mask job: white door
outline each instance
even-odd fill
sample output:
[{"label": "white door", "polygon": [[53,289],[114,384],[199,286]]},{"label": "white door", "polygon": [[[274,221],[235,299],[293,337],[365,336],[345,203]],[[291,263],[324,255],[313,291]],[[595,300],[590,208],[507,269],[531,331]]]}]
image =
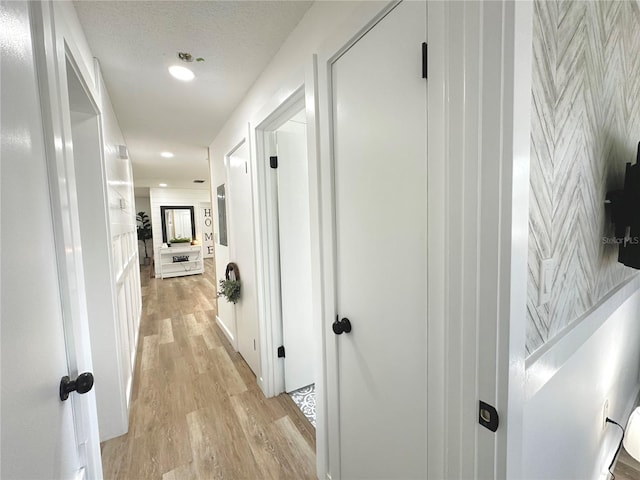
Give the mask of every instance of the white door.
[{"label": "white door", "polygon": [[98,478],[102,475],[101,466],[92,462],[99,454],[96,426],[95,398],[93,392],[83,395],[73,393],[66,402],[59,399],[59,385],[61,377],[76,374],[92,366],[74,353],[78,342],[88,341],[87,329],[71,329],[72,323],[63,321],[63,311],[69,312],[68,297],[61,292],[70,285],[61,283],[62,274],[58,262],[61,246],[54,236],[54,223],[43,136],[43,126],[34,61],[32,34],[29,21],[29,9],[34,7],[27,2],[3,2],[0,44],[2,49],[1,94],[2,139],[1,146],[1,203],[2,207],[1,252],[1,359],[2,393],[1,438],[2,478],[73,479],[88,475]]},{"label": "white door", "polygon": [[313,340],[313,329],[311,305],[311,254],[308,165],[307,152],[306,123],[303,111],[275,131],[278,161],[277,171],[281,301],[283,330],[283,342],[286,353],[284,360],[285,390],[289,392],[314,383],[315,379],[314,372],[315,344]]},{"label": "white door", "polygon": [[427,239],[426,196],[427,82],[422,78],[422,43],[426,41],[426,2],[405,2],[398,5],[339,58],[332,65],[333,119],[333,146],[335,165],[335,198],[337,314],[351,321],[353,331],[337,336],[339,392],[340,469],[342,479],[419,479],[427,476],[427,394],[427,331]]},{"label": "white door", "polygon": [[236,263],[240,272],[241,290],[241,298],[234,307],[236,322],[238,351],[246,361],[256,376],[260,377],[257,306],[256,304],[255,267],[252,196],[249,166],[249,145],[245,142],[228,157],[229,163],[229,187],[228,198],[230,214],[230,261]]}]

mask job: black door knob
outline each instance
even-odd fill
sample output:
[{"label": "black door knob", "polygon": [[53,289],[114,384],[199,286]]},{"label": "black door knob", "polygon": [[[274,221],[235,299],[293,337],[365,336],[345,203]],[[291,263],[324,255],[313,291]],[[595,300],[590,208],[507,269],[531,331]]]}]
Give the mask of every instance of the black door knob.
[{"label": "black door knob", "polygon": [[92,373],[86,372],[79,375],[76,379],[72,381],[69,376],[62,377],[60,384],[59,392],[61,401],[67,400],[70,392],[76,391],[80,394],[84,394],[88,392],[92,389],[94,382],[94,378]]},{"label": "black door knob", "polygon": [[351,321],[347,318],[343,318],[339,320],[337,318],[332,325],[333,332],[337,335],[339,335],[343,333],[347,333],[351,332],[352,328]]}]

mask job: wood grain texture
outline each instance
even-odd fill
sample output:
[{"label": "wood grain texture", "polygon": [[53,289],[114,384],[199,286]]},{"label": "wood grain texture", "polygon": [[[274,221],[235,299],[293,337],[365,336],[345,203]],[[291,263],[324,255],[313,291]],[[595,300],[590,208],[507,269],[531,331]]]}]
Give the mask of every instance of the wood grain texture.
[{"label": "wood grain texture", "polygon": [[640,462],[639,462],[629,455],[623,447],[620,452],[613,472],[615,476],[615,480],[636,480],[640,479]]},{"label": "wood grain texture", "polygon": [[[612,237],[613,231],[603,204],[607,190],[622,187],[625,162],[634,161],[640,133],[640,8],[635,1],[555,1],[538,0],[534,2],[530,207],[527,350],[530,354],[582,316],[610,291],[634,273],[617,262],[617,246],[604,244],[603,237]],[[549,258],[556,259],[551,298],[547,304],[538,307],[539,273],[540,261]]]},{"label": "wood grain texture", "polygon": [[242,357],[235,352],[215,323],[215,282],[213,260],[206,259],[205,274],[161,280],[142,273],[143,312],[128,434],[102,443],[104,478],[123,480],[159,479],[166,480],[214,479],[315,479],[315,430],[287,395],[266,399],[257,385],[255,377]]}]

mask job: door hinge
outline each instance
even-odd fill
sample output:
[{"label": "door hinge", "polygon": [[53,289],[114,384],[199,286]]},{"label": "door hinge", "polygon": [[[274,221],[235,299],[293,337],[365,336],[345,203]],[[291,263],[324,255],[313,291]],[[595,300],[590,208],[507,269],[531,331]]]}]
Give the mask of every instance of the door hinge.
[{"label": "door hinge", "polygon": [[426,42],[422,42],[422,78],[426,79],[428,75],[428,47]]},{"label": "door hinge", "polygon": [[283,346],[279,346],[277,349],[277,357],[280,358],[285,358],[285,347]]},{"label": "door hinge", "polygon": [[270,161],[270,167],[275,169],[278,168],[278,157],[276,156],[271,156],[269,157]]}]

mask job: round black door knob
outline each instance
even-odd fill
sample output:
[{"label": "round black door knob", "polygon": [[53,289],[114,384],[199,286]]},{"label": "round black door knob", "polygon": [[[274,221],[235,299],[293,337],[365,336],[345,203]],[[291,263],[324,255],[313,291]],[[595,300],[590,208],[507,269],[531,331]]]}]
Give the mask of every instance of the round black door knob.
[{"label": "round black door knob", "polygon": [[69,376],[62,377],[59,389],[59,393],[61,401],[67,400],[71,392],[75,391],[80,394],[84,394],[88,392],[92,389],[94,382],[94,378],[92,373],[86,372],[79,375],[76,379],[72,381]]},{"label": "round black door knob", "polygon": [[347,333],[351,332],[352,328],[350,321],[348,318],[343,318],[340,320],[336,320],[332,325],[333,332],[337,335],[339,335],[343,333]]}]

